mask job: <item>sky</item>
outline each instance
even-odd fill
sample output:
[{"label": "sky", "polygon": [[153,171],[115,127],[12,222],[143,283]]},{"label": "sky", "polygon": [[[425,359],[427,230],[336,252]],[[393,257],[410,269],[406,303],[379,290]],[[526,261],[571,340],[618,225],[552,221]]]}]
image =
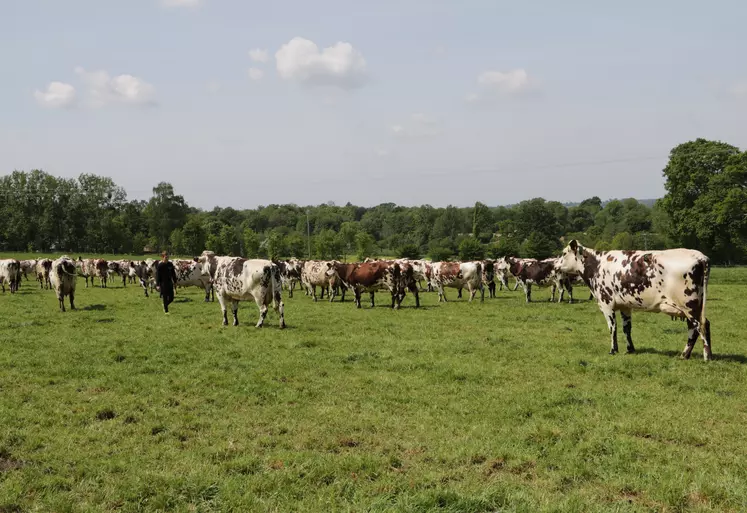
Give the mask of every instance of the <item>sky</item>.
[{"label": "sky", "polygon": [[536,197],[566,202],[590,198],[656,198],[664,194],[662,171],[673,146],[700,137],[721,140],[747,149],[747,2],[672,0],[618,2],[537,0],[529,2],[490,0],[378,0],[374,2],[283,0],[268,2],[240,0],[25,0],[0,3],[0,174],[37,168],[63,178],[92,173],[111,177],[134,199],[147,199],[158,182],[167,181],[193,206],[248,208],[276,203],[318,204],[330,201],[368,206],[386,202],[408,205],[510,204]]}]

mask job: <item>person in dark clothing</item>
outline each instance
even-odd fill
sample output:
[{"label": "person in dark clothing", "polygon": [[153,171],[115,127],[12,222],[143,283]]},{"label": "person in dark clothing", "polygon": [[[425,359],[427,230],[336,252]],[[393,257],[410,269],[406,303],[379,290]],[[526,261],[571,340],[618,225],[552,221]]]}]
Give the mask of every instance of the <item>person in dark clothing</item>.
[{"label": "person in dark clothing", "polygon": [[156,285],[161,294],[163,301],[164,312],[168,314],[168,306],[174,299],[174,285],[177,280],[176,272],[173,263],[169,261],[167,252],[162,252],[162,260],[156,267]]}]

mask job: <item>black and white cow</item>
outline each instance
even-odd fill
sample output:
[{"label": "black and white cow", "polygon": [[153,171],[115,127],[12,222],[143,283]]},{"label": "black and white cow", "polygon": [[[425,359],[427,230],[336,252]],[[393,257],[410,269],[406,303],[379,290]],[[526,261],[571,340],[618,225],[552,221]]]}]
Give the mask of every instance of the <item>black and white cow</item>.
[{"label": "black and white cow", "polygon": [[52,268],[53,261],[49,258],[45,258],[37,261],[36,268],[36,275],[41,289],[51,289],[50,275]]},{"label": "black and white cow", "polygon": [[301,283],[302,271],[304,265],[304,261],[296,259],[291,259],[287,260],[272,261],[280,268],[282,282],[287,288],[289,297],[292,298],[294,289],[296,285]]},{"label": "black and white cow", "polygon": [[199,260],[206,266],[206,271],[211,277],[222,312],[223,318],[223,325],[227,325],[227,302],[232,302],[233,322],[234,327],[238,325],[238,318],[237,314],[239,301],[254,300],[259,308],[260,316],[256,327],[262,327],[268,311],[268,306],[271,304],[280,317],[279,327],[285,329],[284,308],[282,300],[282,288],[279,268],[269,260],[247,259],[236,257],[217,256],[211,252],[204,252]]},{"label": "black and white cow", "polygon": [[8,283],[10,287],[11,294],[17,292],[21,277],[20,262],[15,259],[4,259],[0,261],[0,285],[4,294],[5,290],[5,284]]},{"label": "black and white cow", "polygon": [[581,275],[597,300],[600,309],[606,318],[611,336],[611,354],[618,353],[616,312],[620,311],[623,321],[623,330],[627,339],[627,351],[631,353],[635,351],[631,336],[631,314],[633,310],[659,312],[686,320],[689,330],[687,343],[682,354],[685,359],[689,358],[699,334],[704,343],[704,360],[712,359],[710,328],[705,309],[710,266],[709,258],[699,251],[682,248],[658,251],[598,251],[581,246],[576,240],[572,240],[564,250],[559,260],[559,268],[566,272]]},{"label": "black and white cow", "polygon": [[523,286],[527,303],[531,302],[531,293],[532,285],[544,286],[551,285],[551,296],[548,301],[555,301],[556,289],[560,290],[558,302],[562,302],[566,290],[568,292],[569,302],[573,303],[572,286],[569,277],[558,268],[558,259],[552,258],[543,260],[527,259],[519,259],[511,257],[504,257],[509,267],[509,271],[516,277],[518,283]]}]

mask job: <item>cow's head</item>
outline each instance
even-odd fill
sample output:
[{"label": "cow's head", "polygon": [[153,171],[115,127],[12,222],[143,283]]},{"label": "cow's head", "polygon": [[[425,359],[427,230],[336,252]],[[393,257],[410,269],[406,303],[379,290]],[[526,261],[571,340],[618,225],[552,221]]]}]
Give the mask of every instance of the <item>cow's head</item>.
[{"label": "cow's head", "polygon": [[322,265],[324,265],[324,271],[326,276],[331,277],[336,276],[337,272],[336,266],[334,262],[326,262]]},{"label": "cow's head", "polygon": [[563,251],[563,253],[557,261],[557,268],[565,273],[574,274],[583,274],[584,270],[584,247],[579,244],[574,238]]}]

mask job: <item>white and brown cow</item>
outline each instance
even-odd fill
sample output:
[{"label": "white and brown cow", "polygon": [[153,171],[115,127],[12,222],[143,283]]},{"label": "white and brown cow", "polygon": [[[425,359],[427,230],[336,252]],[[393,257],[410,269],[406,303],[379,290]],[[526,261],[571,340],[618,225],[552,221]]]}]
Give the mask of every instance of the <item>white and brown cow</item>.
[{"label": "white and brown cow", "polygon": [[29,259],[25,260],[20,260],[20,271],[24,278],[28,281],[28,273],[32,274],[32,276],[36,276],[36,268],[37,260],[33,259]]},{"label": "white and brown cow", "polygon": [[126,287],[127,281],[130,274],[131,265],[132,261],[130,260],[117,260],[115,261],[109,261],[107,264],[108,270],[107,268],[108,277],[113,280],[116,277],[121,277],[122,279],[123,287]]},{"label": "white and brown cow", "polygon": [[562,302],[565,292],[568,291],[569,302],[573,302],[572,289],[571,283],[567,274],[561,271],[558,267],[558,259],[554,258],[541,260],[529,259],[518,259],[511,257],[504,257],[509,267],[509,271],[513,274],[524,289],[527,303],[531,302],[531,295],[532,285],[543,286],[551,285],[551,296],[548,300],[552,302],[555,300],[556,290],[560,291],[558,302]]},{"label": "white and brown cow", "polygon": [[76,272],[76,265],[74,261],[67,256],[63,256],[52,262],[50,277],[51,285],[59,302],[60,311],[65,312],[64,300],[65,296],[69,296],[70,306],[71,310],[75,310],[74,300],[77,277]]},{"label": "white and brown cow", "polygon": [[329,278],[336,278],[341,282],[342,286],[354,292],[356,308],[361,308],[361,293],[366,292],[370,293],[371,308],[375,307],[375,291],[383,289],[390,291],[392,299],[391,307],[395,309],[400,307],[401,299],[401,267],[399,263],[392,261],[373,261],[357,263],[342,263],[336,262],[327,262],[327,269],[326,273]]},{"label": "white and brown cow", "polygon": [[205,293],[205,302],[209,302],[212,288],[211,279],[208,273],[203,269],[203,265],[198,258],[191,260],[171,260],[175,268],[177,279],[176,286],[181,287],[187,287],[194,286],[202,289]]},{"label": "white and brown cow", "polygon": [[37,261],[35,273],[41,289],[51,289],[50,276],[53,262],[50,258],[45,258]]},{"label": "white and brown cow", "polygon": [[686,320],[689,330],[687,342],[682,354],[683,358],[689,358],[699,334],[704,343],[704,360],[712,359],[710,328],[705,309],[710,267],[709,258],[699,251],[684,248],[656,251],[597,251],[583,247],[574,239],[564,250],[559,263],[560,268],[567,273],[579,274],[592,291],[602,312],[606,317],[611,337],[611,354],[618,353],[616,312],[620,311],[623,321],[623,330],[627,339],[627,351],[631,353],[635,351],[631,336],[631,312],[635,310],[664,313],[673,317]]},{"label": "white and brown cow", "polygon": [[[496,260],[494,264],[494,268],[495,278],[497,279],[498,283],[499,290],[503,291],[504,286],[507,290],[511,290],[508,283],[508,277],[510,274],[509,265],[504,258],[501,258]],[[518,279],[515,286],[519,285]]]},{"label": "white and brown cow", "polygon": [[2,287],[2,292],[5,293],[5,284],[7,283],[9,286],[11,294],[17,292],[19,286],[21,274],[20,263],[17,259],[5,259],[0,261],[0,287]]},{"label": "white and brown cow", "polygon": [[86,287],[88,287],[89,278],[92,287],[94,284],[94,278],[98,278],[100,281],[100,287],[104,288],[107,286],[108,266],[108,262],[103,259],[83,259],[80,256],[75,263],[78,273],[85,278],[86,283]]},{"label": "white and brown cow", "polygon": [[[309,260],[304,263],[301,272],[301,279],[302,283],[315,302],[317,301],[316,290],[317,285],[321,288],[321,292],[320,299],[323,299],[326,290],[329,295],[332,291],[331,288],[334,288],[334,281],[333,276],[327,273],[331,265],[340,262],[330,261]],[[330,300],[334,298],[332,294]]]},{"label": "white and brown cow", "polygon": [[444,287],[460,289],[466,288],[470,294],[469,302],[473,301],[478,289],[481,294],[481,302],[484,301],[484,295],[482,263],[478,261],[476,262],[436,262],[431,265],[432,271],[431,282],[438,292],[439,296],[439,301],[448,302],[444,292]]},{"label": "white and brown cow", "polygon": [[227,325],[227,302],[232,302],[233,322],[234,327],[238,325],[238,318],[237,314],[239,301],[254,300],[259,308],[260,317],[256,327],[262,327],[268,311],[268,306],[272,305],[280,319],[279,328],[285,328],[284,307],[282,300],[282,288],[279,268],[268,260],[255,259],[251,260],[238,257],[220,257],[211,252],[204,252],[200,259],[206,265],[208,274],[213,277],[213,282],[221,309],[223,317],[223,325]]},{"label": "white and brown cow", "polygon": [[301,279],[304,261],[296,259],[291,259],[285,260],[272,261],[277,265],[280,270],[283,285],[285,285],[288,290],[290,299],[292,298],[294,289],[296,285],[301,283]]},{"label": "white and brown cow", "polygon": [[150,279],[150,269],[146,262],[146,261],[135,262],[131,261],[129,265],[128,276],[135,276],[138,280],[141,286],[144,290],[145,297],[149,297],[148,292],[148,287]]}]

